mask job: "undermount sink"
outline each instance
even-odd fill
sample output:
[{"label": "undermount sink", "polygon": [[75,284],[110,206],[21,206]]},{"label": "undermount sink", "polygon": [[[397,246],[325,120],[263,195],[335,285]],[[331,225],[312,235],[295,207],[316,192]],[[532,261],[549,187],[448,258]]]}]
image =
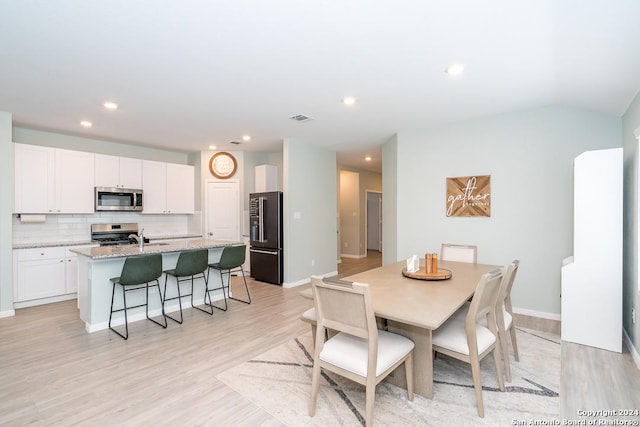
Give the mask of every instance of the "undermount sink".
[{"label": "undermount sink", "polygon": [[169,245],[171,243],[162,242],[158,242],[160,243],[146,243],[145,242],[144,247],[148,247],[161,246]]}]

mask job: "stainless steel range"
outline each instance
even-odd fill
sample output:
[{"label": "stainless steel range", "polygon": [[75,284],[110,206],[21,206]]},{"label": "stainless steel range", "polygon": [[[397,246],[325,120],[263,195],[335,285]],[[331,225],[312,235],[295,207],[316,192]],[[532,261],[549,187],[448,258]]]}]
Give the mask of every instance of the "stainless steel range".
[{"label": "stainless steel range", "polygon": [[[111,246],[135,244],[137,241],[139,230],[137,223],[126,223],[110,224],[91,224],[91,240],[97,242],[102,246]],[[146,244],[149,239],[143,238]]]}]

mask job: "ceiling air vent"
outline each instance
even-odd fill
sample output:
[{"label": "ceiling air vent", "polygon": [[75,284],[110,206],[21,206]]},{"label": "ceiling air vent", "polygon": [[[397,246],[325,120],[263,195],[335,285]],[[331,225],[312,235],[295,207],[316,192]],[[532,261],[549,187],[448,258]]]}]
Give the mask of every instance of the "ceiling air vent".
[{"label": "ceiling air vent", "polygon": [[313,120],[313,119],[307,116],[300,114],[299,114],[291,117],[289,118],[298,122],[307,122]]},{"label": "ceiling air vent", "polygon": [[242,142],[236,141],[230,141],[229,144],[240,145],[241,143]]}]

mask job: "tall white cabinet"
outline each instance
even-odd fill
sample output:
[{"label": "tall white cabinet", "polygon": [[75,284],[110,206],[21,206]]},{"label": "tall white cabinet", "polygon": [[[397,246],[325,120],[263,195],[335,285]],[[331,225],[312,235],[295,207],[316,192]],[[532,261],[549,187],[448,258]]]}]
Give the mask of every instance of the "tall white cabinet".
[{"label": "tall white cabinet", "polygon": [[562,293],[561,298],[561,336],[562,340],[618,352],[622,351],[622,299],[623,155],[622,148],[584,152],[574,160],[574,255],[564,260],[561,272]]}]

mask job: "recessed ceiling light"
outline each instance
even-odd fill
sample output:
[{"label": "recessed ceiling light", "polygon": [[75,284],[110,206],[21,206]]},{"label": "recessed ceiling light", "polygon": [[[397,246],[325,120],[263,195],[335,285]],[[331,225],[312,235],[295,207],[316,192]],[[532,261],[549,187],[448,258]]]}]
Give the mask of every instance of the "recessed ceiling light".
[{"label": "recessed ceiling light", "polygon": [[86,128],[91,128],[93,125],[94,124],[90,121],[84,120],[80,122],[80,125]]},{"label": "recessed ceiling light", "polygon": [[243,141],[249,141],[251,140],[251,136],[249,135],[245,135],[243,136],[242,137]]},{"label": "recessed ceiling light", "polygon": [[353,105],[356,103],[356,99],[353,97],[344,97],[342,101],[343,104],[349,106]]},{"label": "recessed ceiling light", "polygon": [[118,109],[118,104],[117,104],[113,102],[107,101],[108,102],[104,102],[103,105],[106,109],[110,110],[114,110]]},{"label": "recessed ceiling light", "polygon": [[460,75],[464,72],[464,68],[465,68],[463,64],[452,64],[445,69],[445,73],[446,73],[452,76],[456,76]]},{"label": "recessed ceiling light", "polygon": [[211,150],[215,150],[217,147],[214,145],[209,145],[209,149]]},{"label": "recessed ceiling light", "polygon": [[371,156],[366,156],[365,159],[367,161],[371,161],[372,160]]}]

